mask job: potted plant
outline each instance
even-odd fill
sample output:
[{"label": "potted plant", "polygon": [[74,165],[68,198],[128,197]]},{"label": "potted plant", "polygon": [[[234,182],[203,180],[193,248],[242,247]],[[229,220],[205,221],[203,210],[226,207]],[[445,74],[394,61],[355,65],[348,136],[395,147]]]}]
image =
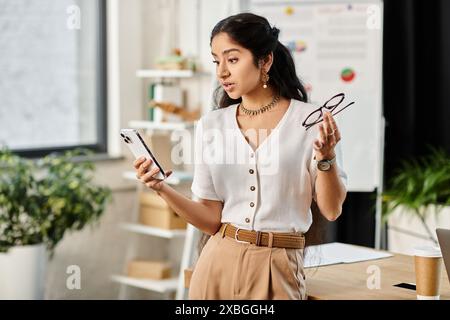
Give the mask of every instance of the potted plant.
[{"label": "potted plant", "polygon": [[108,188],[94,185],[92,181],[94,168],[93,163],[82,159],[91,152],[80,149],[69,151],[61,155],[50,155],[36,161],[22,158],[3,148],[0,153],[0,299],[42,299],[44,295],[45,269],[48,254],[52,257],[55,247],[68,230],[80,230],[86,225],[97,220],[104,211],[111,193]]},{"label": "potted plant", "polygon": [[[439,215],[444,209],[448,210],[450,203],[450,158],[448,154],[441,149],[430,148],[430,154],[416,159],[404,161],[391,180],[388,188],[383,194],[383,215],[384,221],[391,217],[392,213],[400,208],[400,211],[406,213],[412,213],[412,219],[418,221],[423,228],[426,239],[425,240],[435,245],[438,245],[433,223],[430,222],[432,218],[437,219]],[[413,230],[411,221],[405,224],[403,227],[404,233],[408,233],[413,236],[419,230]],[[411,247],[411,243],[406,245]]]}]

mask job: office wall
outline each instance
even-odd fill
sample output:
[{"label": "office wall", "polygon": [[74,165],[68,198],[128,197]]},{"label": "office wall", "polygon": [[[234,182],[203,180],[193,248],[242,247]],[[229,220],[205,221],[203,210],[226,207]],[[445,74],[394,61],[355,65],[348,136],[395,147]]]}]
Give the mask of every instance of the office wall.
[{"label": "office wall", "polygon": [[[46,299],[117,299],[119,294],[119,285],[110,281],[109,276],[114,273],[122,273],[125,262],[125,254],[128,242],[135,236],[119,229],[118,224],[123,221],[130,221],[135,199],[134,182],[123,180],[122,172],[130,169],[131,160],[126,152],[122,152],[126,157],[120,160],[102,161],[97,163],[96,182],[110,186],[113,190],[113,200],[97,225],[66,236],[56,249],[55,254],[48,266],[46,295]],[[143,60],[152,58],[153,49],[157,50],[161,35],[156,32],[150,39],[154,46],[145,45],[148,34],[143,32],[143,21],[158,20],[158,11],[154,10],[160,1],[131,0],[123,1],[112,0],[108,3],[116,17],[112,17],[113,29],[119,32],[113,36],[111,58],[113,64],[108,71],[110,87],[109,98],[109,103],[117,108],[117,115],[112,119],[118,123],[112,122],[110,127],[118,127],[125,126],[131,119],[137,119],[141,117],[143,97],[143,89],[141,81],[135,75],[135,71],[142,67]],[[81,290],[70,290],[66,288],[67,267],[71,265],[78,265],[81,270]],[[164,258],[164,241],[156,238],[152,240],[152,247],[143,248],[144,252],[150,250],[153,257]],[[145,291],[130,290],[130,298],[157,298],[162,296]],[[117,149],[125,151],[119,143]]]},{"label": "office wall", "polygon": [[[124,155],[123,159],[97,162],[96,182],[110,186],[113,190],[113,201],[100,220],[98,225],[66,236],[56,249],[54,257],[48,265],[46,299],[117,299],[119,294],[119,285],[110,281],[109,276],[114,273],[123,273],[126,260],[125,254],[129,240],[136,239],[136,235],[130,234],[117,228],[121,221],[130,221],[134,206],[135,184],[122,178],[122,172],[131,168],[131,160],[129,153],[115,136],[120,127],[126,127],[129,121],[142,118],[145,114],[146,88],[148,81],[137,78],[135,74],[137,69],[152,67],[156,57],[169,53],[171,48],[178,47],[186,54],[200,55],[200,62],[214,78],[214,68],[211,62],[209,44],[209,34],[214,24],[230,12],[237,10],[238,1],[232,0],[219,2],[202,0],[108,0],[109,25],[110,33],[108,37],[108,103],[109,149],[115,156]],[[211,108],[211,77],[205,77],[199,82],[189,81],[181,85],[189,92],[189,107],[194,108],[201,104],[205,113]],[[137,236],[140,246],[138,251],[156,258],[167,258],[167,241],[155,237]],[[66,286],[66,281],[69,275],[66,271],[69,265],[78,265],[81,270],[81,290],[69,290]],[[131,288],[129,298],[162,298],[159,294]]]}]

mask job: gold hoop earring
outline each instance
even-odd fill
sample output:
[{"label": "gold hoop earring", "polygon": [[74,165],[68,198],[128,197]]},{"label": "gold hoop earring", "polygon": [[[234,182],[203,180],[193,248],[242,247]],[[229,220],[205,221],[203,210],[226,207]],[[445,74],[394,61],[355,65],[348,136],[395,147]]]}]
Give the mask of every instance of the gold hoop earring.
[{"label": "gold hoop earring", "polygon": [[263,87],[265,89],[268,87],[267,84],[269,80],[270,77],[269,76],[267,72],[263,71],[262,73],[262,77]]}]

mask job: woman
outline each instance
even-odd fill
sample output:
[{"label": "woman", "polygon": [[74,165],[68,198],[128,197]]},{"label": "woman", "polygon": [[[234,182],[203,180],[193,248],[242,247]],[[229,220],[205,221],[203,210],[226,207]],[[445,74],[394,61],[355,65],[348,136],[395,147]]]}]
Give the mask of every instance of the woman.
[{"label": "woman", "polygon": [[310,205],[314,197],[322,214],[330,221],[338,218],[346,195],[345,174],[335,161],[336,157],[335,147],[340,138],[338,127],[329,113],[324,114],[324,121],[308,130],[300,125],[316,107],[306,103],[307,93],[296,75],[294,63],[288,49],[278,41],[279,29],[271,27],[265,18],[249,13],[243,13],[226,18],[215,26],[211,35],[211,49],[218,79],[222,85],[218,92],[219,108],[206,114],[199,120],[196,130],[196,157],[192,192],[199,200],[193,201],[179,194],[162,181],[153,178],[157,170],[146,171],[151,162],[140,159],[134,163],[139,179],[155,191],[184,219],[206,233],[212,235],[203,249],[195,267],[190,284],[189,299],[306,299],[305,275],[303,268],[304,234],[312,223]]}]

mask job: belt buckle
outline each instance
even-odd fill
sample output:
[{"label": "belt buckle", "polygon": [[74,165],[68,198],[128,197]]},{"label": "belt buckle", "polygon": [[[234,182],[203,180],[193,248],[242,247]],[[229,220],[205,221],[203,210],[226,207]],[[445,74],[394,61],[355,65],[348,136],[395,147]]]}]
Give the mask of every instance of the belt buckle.
[{"label": "belt buckle", "polygon": [[240,229],[241,228],[237,228],[235,232],[235,233],[234,237],[235,241],[242,243],[244,243],[248,244],[250,242],[245,241],[241,241],[237,239],[238,233],[238,232]]}]

